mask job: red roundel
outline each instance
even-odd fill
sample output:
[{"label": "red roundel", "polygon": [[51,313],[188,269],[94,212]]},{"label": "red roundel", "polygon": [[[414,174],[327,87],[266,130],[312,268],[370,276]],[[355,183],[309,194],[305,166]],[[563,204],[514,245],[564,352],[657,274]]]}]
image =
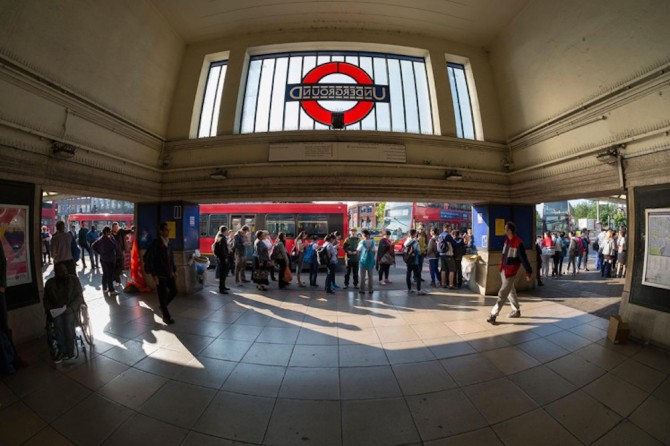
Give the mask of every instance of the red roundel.
[{"label": "red roundel", "polygon": [[[307,73],[303,80],[303,84],[316,84],[323,78],[328,75],[337,73],[346,75],[354,79],[358,84],[365,85],[372,85],[373,81],[365,71],[354,65],[343,62],[330,62],[316,67]],[[316,100],[303,100],[301,104],[305,112],[316,121],[326,125],[330,126],[332,122],[332,112],[324,108]],[[372,109],[375,103],[368,101],[359,101],[354,107],[344,112],[344,125],[349,125],[357,122],[363,119]]]}]

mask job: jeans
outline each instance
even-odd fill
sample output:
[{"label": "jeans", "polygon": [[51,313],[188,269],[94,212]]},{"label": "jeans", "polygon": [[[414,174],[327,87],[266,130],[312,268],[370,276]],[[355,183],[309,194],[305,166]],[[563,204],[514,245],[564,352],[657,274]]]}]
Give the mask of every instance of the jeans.
[{"label": "jeans", "polygon": [[333,291],[334,286],[335,274],[335,269],[336,265],[332,263],[329,263],[327,267],[327,274],[325,284],[326,291]]},{"label": "jeans", "polygon": [[169,319],[170,315],[167,307],[177,294],[176,281],[175,276],[169,278],[165,277],[159,277],[156,290],[158,295],[160,308],[164,319]]},{"label": "jeans", "polygon": [[438,263],[439,259],[435,258],[430,258],[429,261],[429,266],[431,285],[435,285],[440,282],[440,276],[439,272]]},{"label": "jeans", "polygon": [[246,255],[236,255],[235,260],[235,280],[237,283],[246,281],[245,273],[246,263]]},{"label": "jeans", "polygon": [[421,289],[421,281],[419,271],[419,264],[412,263],[407,265],[406,280],[407,289],[410,290],[412,289],[411,276],[414,275],[414,280],[416,284],[416,288],[419,292]]},{"label": "jeans", "polygon": [[463,283],[462,264],[462,257],[454,257],[455,269],[454,284],[459,288],[461,288]]},{"label": "jeans", "polygon": [[226,258],[226,261],[220,260],[217,266],[219,269],[219,291],[225,291],[226,285],[225,281],[228,274],[229,267]]},{"label": "jeans", "polygon": [[361,266],[360,269],[360,286],[359,290],[364,293],[366,285],[366,278],[368,283],[367,285],[369,293],[373,292],[373,269],[366,269]]},{"label": "jeans", "polygon": [[59,351],[69,356],[74,356],[75,314],[74,312],[69,314],[66,312],[53,319],[55,329],[56,339],[58,345]]},{"label": "jeans", "polygon": [[85,253],[85,251],[88,251],[88,253],[90,260],[91,267],[95,266],[94,259],[94,250],[91,249],[89,244],[87,243],[88,244],[80,245],[81,251],[81,257],[82,263],[85,267],[86,264]]},{"label": "jeans", "polygon": [[386,264],[380,264],[379,267],[379,272],[378,276],[380,281],[383,279],[388,279],[390,269],[390,265]]},{"label": "jeans", "polygon": [[318,272],[318,263],[316,260],[312,262],[310,266],[309,277],[310,286],[315,286],[317,285],[316,280],[317,282]]}]

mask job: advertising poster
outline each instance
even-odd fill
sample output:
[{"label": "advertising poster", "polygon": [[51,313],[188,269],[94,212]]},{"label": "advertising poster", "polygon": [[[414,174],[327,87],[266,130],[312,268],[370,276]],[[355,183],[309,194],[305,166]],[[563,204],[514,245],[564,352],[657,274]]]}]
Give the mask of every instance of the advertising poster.
[{"label": "advertising poster", "polygon": [[7,283],[8,287],[24,284],[32,282],[30,267],[29,234],[29,207],[25,206],[0,204],[0,239],[7,261]]},{"label": "advertising poster", "polygon": [[646,209],[646,235],[642,284],[659,288],[670,289],[670,208],[664,209]]}]

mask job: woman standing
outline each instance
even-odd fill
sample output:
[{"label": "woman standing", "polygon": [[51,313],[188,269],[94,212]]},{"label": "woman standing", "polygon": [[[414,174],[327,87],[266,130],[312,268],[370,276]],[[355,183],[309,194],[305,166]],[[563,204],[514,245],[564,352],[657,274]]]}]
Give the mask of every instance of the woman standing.
[{"label": "woman standing", "polygon": [[613,230],[608,230],[602,247],[603,261],[603,266],[601,270],[601,277],[611,277],[611,273],[613,261],[614,258],[617,254],[617,250],[616,245],[613,238]]},{"label": "woman standing", "polygon": [[574,231],[570,231],[569,234],[570,241],[567,249],[568,255],[568,259],[567,272],[569,272],[571,265],[573,270],[573,277],[577,274],[576,262],[576,258],[580,253],[579,246],[581,243],[581,238],[577,238]]},{"label": "woman standing", "polygon": [[359,254],[360,282],[360,286],[359,291],[361,294],[365,293],[365,289],[366,279],[368,282],[368,293],[373,295],[373,275],[372,271],[375,266],[374,241],[370,239],[370,234],[369,230],[365,229],[362,232],[363,239],[360,241],[356,250]]},{"label": "woman standing", "polygon": [[541,243],[542,251],[542,274],[545,280],[547,279],[549,274],[549,264],[551,258],[553,261],[554,250],[553,245],[554,247],[553,241],[549,233],[550,232],[544,232],[544,236]]},{"label": "woman standing", "polygon": [[269,285],[268,278],[268,267],[270,263],[269,250],[265,241],[266,233],[262,230],[258,230],[256,233],[256,239],[254,243],[254,269],[252,277],[257,289],[263,291],[267,290],[266,286]]},{"label": "woman standing", "polygon": [[275,243],[274,250],[276,250],[276,261],[279,272],[279,282],[278,284],[280,289],[285,289],[289,283],[286,279],[286,271],[288,267],[289,261],[288,254],[285,245],[285,237],[286,237],[284,232],[279,232]]},{"label": "woman standing", "polygon": [[308,244],[307,240],[307,234],[302,230],[298,235],[295,240],[294,253],[295,251],[295,261],[297,282],[300,287],[306,287],[305,283],[301,281],[301,271],[302,273],[305,257],[305,250]]},{"label": "woman standing", "polygon": [[430,287],[435,287],[440,281],[440,275],[438,267],[439,257],[439,253],[437,244],[438,240],[439,232],[438,228],[434,227],[431,230],[431,238],[428,243],[427,248],[427,252],[426,256],[429,262],[430,282]]},{"label": "woman standing", "polygon": [[43,225],[41,229],[41,244],[42,260],[42,264],[51,263],[50,247],[51,245],[51,235],[48,230],[47,226]]},{"label": "woman standing", "polygon": [[395,264],[395,258],[392,243],[390,239],[391,234],[391,230],[386,230],[381,239],[377,254],[377,261],[379,276],[378,276],[380,285],[390,284],[391,282],[388,278],[391,264]]},{"label": "woman standing", "polygon": [[92,248],[95,251],[100,254],[100,258],[102,265],[103,272],[102,281],[102,287],[103,293],[109,292],[110,295],[114,295],[118,294],[114,288],[114,283],[117,253],[119,249],[118,245],[109,226],[104,226],[101,237],[93,243]]}]

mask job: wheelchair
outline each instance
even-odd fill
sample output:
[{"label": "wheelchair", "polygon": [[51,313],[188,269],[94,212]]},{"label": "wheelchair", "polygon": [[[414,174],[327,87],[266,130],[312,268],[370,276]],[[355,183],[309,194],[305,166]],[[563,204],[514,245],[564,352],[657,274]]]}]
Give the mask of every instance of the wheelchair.
[{"label": "wheelchair", "polygon": [[[88,312],[88,308],[86,304],[82,303],[79,308],[74,320],[74,343],[75,355],[73,359],[79,358],[80,350],[86,358],[87,355],[87,345],[92,346],[94,341],[93,337],[92,326]],[[56,334],[55,322],[47,310],[46,319],[46,327],[47,341],[50,355],[52,360],[56,360],[61,352],[58,346]]]}]

